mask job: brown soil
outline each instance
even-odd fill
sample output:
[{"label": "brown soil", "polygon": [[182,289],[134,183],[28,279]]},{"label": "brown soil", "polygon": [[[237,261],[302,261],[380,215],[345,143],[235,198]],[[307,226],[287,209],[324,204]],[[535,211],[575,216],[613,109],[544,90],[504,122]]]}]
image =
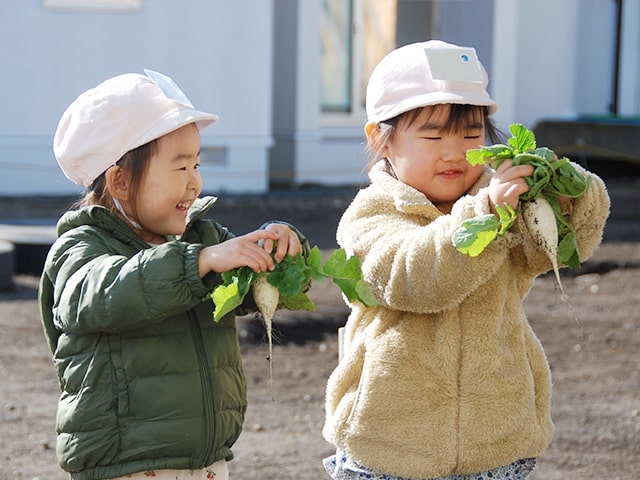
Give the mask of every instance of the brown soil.
[{"label": "brown soil", "polygon": [[[527,313],[547,352],[554,378],[553,415],[557,429],[551,447],[540,459],[532,480],[566,480],[637,479],[640,468],[640,218],[638,211],[640,189],[637,182],[612,182],[610,189],[613,199],[612,218],[608,225],[603,246],[578,272],[565,272],[562,279],[579,322],[578,326],[549,274],[539,279],[526,302]],[[255,318],[239,319],[240,333],[249,388],[250,405],[243,434],[235,448],[236,458],[229,467],[233,479],[273,478],[302,480],[326,478],[320,460],[333,450],[322,438],[324,383],[337,362],[337,328],[344,323],[348,312],[334,284],[326,281],[315,284],[310,293],[318,309],[311,313],[279,312],[275,328],[277,339],[273,354],[273,386],[269,382],[268,351],[262,326]],[[1,478],[62,480],[66,478],[55,461],[54,417],[58,391],[50,358],[40,327],[36,298],[37,276],[17,275],[14,290],[0,294],[0,428],[2,432],[0,451]],[[307,233],[313,243],[328,251],[336,246],[333,236],[338,218],[353,194],[353,190],[319,191],[311,190],[290,194],[222,200],[216,215],[233,230],[240,234],[272,217],[291,221]],[[39,217],[62,210],[61,199],[12,199],[3,216]]]}]

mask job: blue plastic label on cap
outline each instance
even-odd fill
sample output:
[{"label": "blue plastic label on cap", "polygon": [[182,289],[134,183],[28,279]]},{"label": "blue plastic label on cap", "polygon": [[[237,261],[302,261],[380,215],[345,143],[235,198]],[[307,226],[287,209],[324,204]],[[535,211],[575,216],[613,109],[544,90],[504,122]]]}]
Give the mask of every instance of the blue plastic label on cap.
[{"label": "blue plastic label on cap", "polygon": [[482,82],[482,74],[481,67],[474,48],[425,48],[425,52],[427,59],[432,79],[445,81]]},{"label": "blue plastic label on cap", "polygon": [[145,74],[155,82],[156,84],[168,98],[186,105],[193,109],[195,109],[191,102],[174,81],[169,77],[161,73],[146,69],[144,69]]}]

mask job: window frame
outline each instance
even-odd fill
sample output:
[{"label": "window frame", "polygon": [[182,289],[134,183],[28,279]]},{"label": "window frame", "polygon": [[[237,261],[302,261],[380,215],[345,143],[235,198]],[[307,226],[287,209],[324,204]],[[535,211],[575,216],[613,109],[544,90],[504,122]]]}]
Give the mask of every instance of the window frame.
[{"label": "window frame", "polygon": [[42,4],[45,9],[49,9],[78,12],[136,12],[142,10],[142,0],[42,0]]},{"label": "window frame", "polygon": [[362,33],[364,29],[362,27],[363,20],[362,9],[363,3],[367,0],[352,0],[351,8],[352,8],[351,16],[352,22],[351,30],[350,75],[350,83],[349,87],[350,91],[350,99],[348,110],[344,112],[330,111],[325,110],[321,102],[322,107],[321,112],[322,124],[326,126],[350,126],[361,125],[363,118],[366,118],[365,106],[361,104],[360,100],[362,96],[362,76],[363,54],[364,41]]},{"label": "window frame", "polygon": [[[323,127],[356,127],[360,128],[366,120],[366,110],[364,101],[366,85],[370,72],[364,72],[366,60],[366,54],[365,50],[367,43],[365,36],[367,32],[365,25],[365,9],[369,0],[351,0],[351,16],[352,20],[351,35],[350,70],[349,74],[350,80],[350,99],[347,112],[325,110],[321,98],[321,123]],[[388,50],[394,49],[397,33],[393,37],[393,45],[389,45]],[[394,27],[394,32],[397,27],[397,18]],[[395,8],[398,8],[396,0]]]}]

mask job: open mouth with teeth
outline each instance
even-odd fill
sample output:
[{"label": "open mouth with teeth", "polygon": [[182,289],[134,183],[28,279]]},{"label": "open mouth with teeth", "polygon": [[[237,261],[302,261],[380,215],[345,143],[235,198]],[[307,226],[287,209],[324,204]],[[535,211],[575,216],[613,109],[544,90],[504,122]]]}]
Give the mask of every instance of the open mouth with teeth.
[{"label": "open mouth with teeth", "polygon": [[440,176],[447,178],[455,178],[463,174],[462,170],[447,170],[439,173]]},{"label": "open mouth with teeth", "polygon": [[177,204],[176,208],[180,211],[188,211],[188,210],[192,204],[192,202],[190,201],[183,201],[178,204]]}]

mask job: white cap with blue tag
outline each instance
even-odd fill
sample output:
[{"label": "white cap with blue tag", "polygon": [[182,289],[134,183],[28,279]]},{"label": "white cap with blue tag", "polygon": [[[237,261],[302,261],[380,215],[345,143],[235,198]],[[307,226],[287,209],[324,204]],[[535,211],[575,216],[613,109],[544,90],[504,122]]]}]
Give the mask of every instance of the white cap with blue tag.
[{"label": "white cap with blue tag", "polygon": [[200,131],[217,120],[219,116],[196,110],[186,96],[170,77],[158,72],[145,70],[146,75],[128,73],[111,78],[80,95],[64,112],[59,122],[54,138],[54,154],[65,176],[78,185],[90,187],[96,178],[117,162],[127,152],[189,124],[194,123]]},{"label": "white cap with blue tag", "polygon": [[408,111],[425,106],[441,104],[462,104],[487,106],[491,115],[497,111],[497,103],[491,99],[487,91],[488,75],[478,59],[475,48],[458,46],[438,40],[432,40],[403,46],[387,54],[374,69],[369,80],[366,97],[366,107],[368,122],[377,123],[388,120]]}]

